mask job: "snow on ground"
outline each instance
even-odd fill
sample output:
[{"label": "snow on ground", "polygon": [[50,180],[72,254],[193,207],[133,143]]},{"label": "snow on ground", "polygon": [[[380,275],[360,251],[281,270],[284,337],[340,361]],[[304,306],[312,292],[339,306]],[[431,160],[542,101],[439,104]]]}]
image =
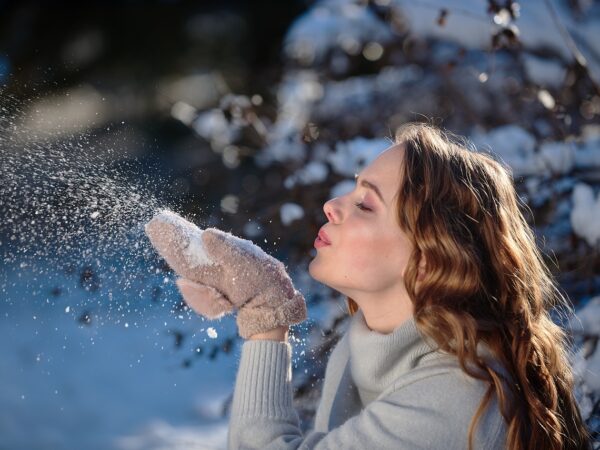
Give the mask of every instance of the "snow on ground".
[{"label": "snow on ground", "polygon": [[[182,449],[205,450],[225,449],[229,416],[228,403],[233,392],[242,342],[237,336],[235,316],[229,315],[214,321],[205,320],[191,310],[175,308],[180,298],[172,276],[142,266],[143,262],[130,262],[126,266],[130,273],[114,277],[103,269],[114,265],[109,260],[101,260],[97,266],[101,288],[97,291],[84,290],[79,284],[79,273],[69,274],[42,261],[28,261],[4,267],[0,275],[0,328],[3,333],[0,343],[0,432],[3,448],[14,450],[45,450],[50,448],[65,450],[135,450]],[[301,327],[292,335],[294,348],[293,367],[310,364],[309,352],[303,351],[307,343]],[[307,328],[315,313],[326,322],[325,312],[334,312],[323,303],[303,326]],[[298,287],[307,282],[305,270],[300,268],[294,275]],[[153,302],[150,295],[158,285],[161,292]],[[222,351],[229,341],[229,352]]]},{"label": "snow on ground", "polygon": [[[220,352],[211,361],[208,352],[223,340],[212,339],[207,333],[207,323],[198,316],[182,312],[174,314],[163,300],[140,313],[131,306],[119,313],[107,311],[106,299],[86,306],[90,293],[81,289],[68,292],[47,302],[48,294],[54,286],[72,283],[65,274],[48,272],[48,279],[39,278],[36,274],[19,268],[10,272],[5,268],[7,276],[3,296],[7,297],[0,304],[0,328],[4,331],[0,344],[0,405],[0,433],[3,447],[14,450],[53,449],[120,449],[124,450],[170,448],[225,449],[227,418],[221,415],[223,404],[232,392],[237,366],[237,347],[228,354]],[[235,324],[231,318],[209,323],[225,338],[235,332]],[[174,336],[168,330],[181,330],[189,333],[179,349],[174,346]],[[88,325],[76,321],[84,310],[91,310],[92,322]],[[202,345],[205,349],[201,356],[194,355],[196,345]],[[114,302],[125,302],[116,288]],[[187,358],[193,363],[187,369],[182,364]],[[132,298],[131,303],[141,300]]]}]

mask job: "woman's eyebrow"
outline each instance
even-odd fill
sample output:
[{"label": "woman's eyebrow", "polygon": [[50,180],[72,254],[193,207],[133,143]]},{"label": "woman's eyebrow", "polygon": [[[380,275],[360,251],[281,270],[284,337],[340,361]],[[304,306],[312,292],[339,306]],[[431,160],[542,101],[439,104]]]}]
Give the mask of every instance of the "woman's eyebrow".
[{"label": "woman's eyebrow", "polygon": [[359,185],[369,189],[373,190],[383,203],[387,206],[387,205],[378,187],[373,183],[369,181],[364,179],[360,179],[359,175],[355,173],[355,179]]}]

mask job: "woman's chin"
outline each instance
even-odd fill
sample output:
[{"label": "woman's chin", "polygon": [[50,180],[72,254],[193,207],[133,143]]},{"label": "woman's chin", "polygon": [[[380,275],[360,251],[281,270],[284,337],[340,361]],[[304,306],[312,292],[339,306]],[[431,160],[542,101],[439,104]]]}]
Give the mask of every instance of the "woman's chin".
[{"label": "woman's chin", "polygon": [[323,275],[322,271],[319,266],[318,257],[317,257],[311,261],[308,266],[308,271],[310,276],[315,280],[323,284],[329,285],[326,281],[326,277]]},{"label": "woman's chin", "polygon": [[317,281],[321,281],[318,276],[317,272],[319,272],[315,269],[315,265],[314,263],[315,259],[311,260],[308,266],[308,271],[310,276]]}]

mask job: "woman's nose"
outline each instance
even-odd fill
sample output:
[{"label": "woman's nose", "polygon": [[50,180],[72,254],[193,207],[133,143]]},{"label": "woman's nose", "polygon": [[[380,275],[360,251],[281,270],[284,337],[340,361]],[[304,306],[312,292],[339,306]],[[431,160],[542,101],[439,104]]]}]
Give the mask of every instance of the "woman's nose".
[{"label": "woman's nose", "polygon": [[323,209],[327,218],[330,222],[336,222],[339,217],[339,214],[334,205],[333,200],[330,200],[324,203]]}]

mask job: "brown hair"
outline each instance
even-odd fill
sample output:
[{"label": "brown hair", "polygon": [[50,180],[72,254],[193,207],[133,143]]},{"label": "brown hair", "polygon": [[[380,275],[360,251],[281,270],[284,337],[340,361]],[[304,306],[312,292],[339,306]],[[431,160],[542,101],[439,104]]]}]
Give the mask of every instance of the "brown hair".
[{"label": "brown hair", "polygon": [[[404,146],[405,154],[400,176],[403,181],[398,190],[397,217],[399,225],[410,237],[415,247],[405,272],[405,285],[413,304],[415,321],[420,332],[434,340],[441,350],[457,356],[463,371],[471,376],[488,382],[489,386],[470,424],[468,438],[472,450],[474,429],[495,391],[502,414],[508,426],[507,447],[513,450],[538,450],[591,449],[590,437],[573,395],[573,376],[569,360],[570,342],[567,335],[550,317],[551,308],[562,307],[570,313],[569,303],[560,292],[537,247],[534,235],[520,209],[520,200],[514,187],[511,171],[491,154],[476,151],[465,139],[426,123],[408,123],[396,132],[396,143]],[[483,342],[512,377],[511,383],[503,384],[500,373],[495,371],[477,351],[478,342]],[[425,255],[426,275],[417,292],[415,288],[418,263]],[[354,314],[359,307],[351,298],[347,298],[349,313]]]}]

